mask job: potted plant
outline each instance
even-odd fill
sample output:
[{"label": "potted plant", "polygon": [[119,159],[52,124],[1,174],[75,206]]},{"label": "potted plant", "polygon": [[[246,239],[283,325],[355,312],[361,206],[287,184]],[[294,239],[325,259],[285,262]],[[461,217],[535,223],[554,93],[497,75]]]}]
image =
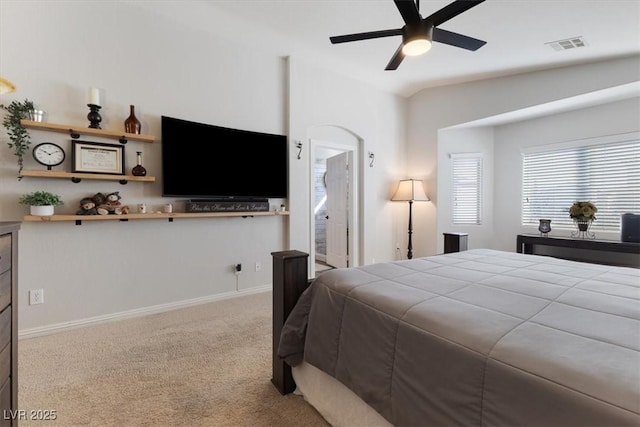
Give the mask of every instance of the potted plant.
[{"label": "potted plant", "polygon": [[571,233],[571,237],[591,238],[595,238],[595,233],[589,231],[592,222],[596,220],[596,216],[595,215],[598,211],[597,207],[591,201],[575,201],[569,209],[569,215],[577,226],[578,230]]},{"label": "potted plant", "polygon": [[62,205],[63,202],[60,196],[56,194],[44,191],[36,191],[31,193],[25,194],[20,197],[19,202],[21,204],[30,206],[30,214],[36,216],[49,216],[54,214],[54,206]]},{"label": "potted plant", "polygon": [[35,109],[33,102],[26,99],[23,101],[12,101],[8,106],[0,105],[0,107],[8,112],[1,123],[7,130],[9,138],[8,146],[13,149],[14,154],[18,157],[19,172],[23,169],[23,156],[29,148],[31,141],[30,136],[26,128],[19,122],[23,119],[28,119],[30,112]]},{"label": "potted plant", "polygon": [[589,201],[575,201],[569,210],[569,214],[572,219],[576,223],[580,226],[580,224],[588,224],[596,220],[596,214],[598,210],[594,204]]}]

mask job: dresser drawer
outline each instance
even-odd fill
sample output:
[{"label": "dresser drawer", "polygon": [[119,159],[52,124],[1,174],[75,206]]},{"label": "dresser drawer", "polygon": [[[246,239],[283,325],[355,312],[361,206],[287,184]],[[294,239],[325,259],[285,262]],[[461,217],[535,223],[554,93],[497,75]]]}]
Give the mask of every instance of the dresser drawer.
[{"label": "dresser drawer", "polygon": [[11,324],[11,312],[12,306],[10,305],[0,313],[0,348],[4,348],[11,340],[11,331],[12,333]]},{"label": "dresser drawer", "polygon": [[11,279],[12,281],[11,269],[0,274],[0,311],[2,311],[5,307],[11,303]]},{"label": "dresser drawer", "polygon": [[11,235],[6,235],[0,236],[0,273],[4,272],[10,269],[12,260],[11,255]]}]

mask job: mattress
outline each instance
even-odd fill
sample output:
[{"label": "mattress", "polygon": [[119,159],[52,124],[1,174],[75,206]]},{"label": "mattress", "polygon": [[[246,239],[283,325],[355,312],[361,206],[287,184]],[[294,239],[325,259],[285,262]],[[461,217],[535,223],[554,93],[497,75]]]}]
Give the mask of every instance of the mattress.
[{"label": "mattress", "polygon": [[640,425],[640,270],[583,263],[540,256],[479,249],[463,252],[324,272],[303,294],[283,327],[277,353],[293,367],[305,361],[336,379],[393,425],[404,426],[479,425],[546,425],[607,426]]}]

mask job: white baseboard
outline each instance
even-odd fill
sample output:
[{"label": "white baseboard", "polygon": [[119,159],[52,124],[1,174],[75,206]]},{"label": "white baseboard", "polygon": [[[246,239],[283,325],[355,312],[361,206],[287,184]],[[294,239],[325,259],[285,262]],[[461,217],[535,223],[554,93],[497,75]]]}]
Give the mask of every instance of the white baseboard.
[{"label": "white baseboard", "polygon": [[130,318],[139,317],[151,314],[159,313],[222,300],[239,297],[251,294],[266,292],[272,290],[272,285],[265,285],[244,290],[212,295],[186,300],[135,309],[104,315],[92,317],[27,329],[19,330],[18,335],[19,339],[31,338],[65,331],[77,328]]}]

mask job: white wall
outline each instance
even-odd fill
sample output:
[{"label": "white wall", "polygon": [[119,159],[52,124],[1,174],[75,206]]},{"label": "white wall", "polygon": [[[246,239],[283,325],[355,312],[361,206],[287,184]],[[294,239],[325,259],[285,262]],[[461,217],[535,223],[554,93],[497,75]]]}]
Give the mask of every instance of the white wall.
[{"label": "white wall", "polygon": [[[294,141],[306,143],[325,124],[356,134],[361,142],[360,176],[363,188],[360,206],[362,216],[360,263],[397,259],[396,244],[405,252],[407,235],[407,204],[388,201],[400,178],[425,178],[431,202],[414,204],[414,257],[435,253],[442,240],[436,230],[438,130],[457,124],[638,80],[639,61],[636,57],[425,90],[406,100],[324,69],[298,55],[287,59],[263,46],[239,45],[233,36],[234,22],[223,15],[211,15],[206,3],[198,2],[0,1],[0,75],[16,84],[18,92],[2,96],[1,103],[29,98],[48,113],[48,122],[87,125],[87,89],[93,85],[103,89],[103,128],[120,128],[132,103],[143,124],[143,131],[160,137],[160,115],[165,114],[213,124],[288,135],[290,144],[290,217],[203,219],[152,221],[36,224],[24,222],[20,235],[19,298],[20,330],[29,330],[153,306],[163,306],[267,287],[271,284],[271,251],[286,249],[309,250],[309,161],[306,149],[298,162]],[[168,201],[161,196],[160,144],[128,143],[128,168],[133,167],[135,149],[142,149],[146,170],[158,178],[154,184],[130,183],[125,186],[109,182],[92,181],[73,184],[64,180],[16,179],[17,165],[2,133],[0,148],[0,221],[20,220],[28,209],[17,204],[18,195],[39,189],[59,192],[67,203],[58,211],[72,214],[81,198],[99,191],[120,191],[126,204],[146,203],[155,210]],[[34,143],[49,140],[70,148],[68,136],[33,131]],[[45,288],[45,305],[27,306],[28,289]],[[237,277],[230,267],[239,261],[245,265],[244,273]],[[368,166],[367,152],[375,153],[374,168]],[[256,260],[263,264],[262,272],[251,271]],[[26,168],[39,168],[27,154]]]},{"label": "white wall", "polygon": [[[406,100],[394,95],[376,91],[356,81],[325,73],[315,68],[307,61],[294,57],[289,60],[290,92],[290,112],[289,133],[291,141],[301,141],[304,146],[301,160],[297,160],[297,151],[291,154],[290,160],[292,174],[298,178],[290,181],[291,229],[290,248],[302,250],[309,247],[310,236],[307,232],[311,216],[309,198],[309,139],[339,139],[340,129],[351,133],[361,140],[359,167],[359,179],[361,186],[359,209],[361,213],[360,235],[363,243],[359,250],[360,258],[354,265],[365,264],[396,259],[392,242],[397,217],[394,203],[389,201],[394,183],[403,176],[402,166],[404,159],[405,108]],[[375,154],[374,166],[369,168],[368,151]],[[348,142],[348,137],[343,139],[335,142]]]},{"label": "white wall", "polygon": [[[521,153],[525,148],[632,132],[640,130],[640,97],[583,108],[577,108],[573,111],[556,113],[546,116],[495,126],[480,126],[440,130],[438,145],[438,191],[440,195],[438,206],[438,236],[450,231],[465,232],[469,233],[469,248],[488,248],[511,251],[516,251],[515,236],[520,233],[537,233],[537,227],[521,227],[522,175]],[[451,213],[451,193],[450,160],[447,155],[451,152],[473,152],[482,153],[484,162],[483,189],[483,225],[454,226],[450,223]],[[592,228],[599,238],[619,240],[619,233],[599,231],[596,222]],[[574,230],[557,227],[552,224],[554,235],[569,235]]]},{"label": "white wall", "polygon": [[[468,249],[487,247],[494,234],[494,133],[491,127],[480,128],[440,130],[438,141],[438,155],[437,186],[439,195],[437,210],[437,234],[443,242],[443,232],[461,232],[468,233]],[[451,192],[452,186],[452,160],[450,154],[459,154],[462,153],[478,153],[482,156],[481,209],[481,225],[454,225],[451,220],[452,204]]]},{"label": "white wall", "polygon": [[426,179],[429,195],[432,201],[426,215],[416,215],[414,219],[414,256],[430,255],[443,250],[442,236],[438,234],[436,214],[440,194],[437,187],[438,131],[448,127],[576,96],[640,80],[640,56],[516,75],[424,90],[409,99],[407,128],[408,132],[407,172],[414,177]]},{"label": "white wall", "polygon": [[[378,196],[386,192],[388,177],[399,169],[400,156],[395,145],[404,128],[401,99],[341,77],[302,64],[291,69],[286,59],[261,46],[250,48],[233,42],[233,23],[222,16],[206,16],[212,10],[200,2],[146,2],[0,1],[0,75],[17,85],[16,93],[1,96],[4,104],[28,98],[47,113],[47,121],[87,126],[87,88],[94,86],[102,89],[102,128],[121,129],[131,103],[146,132],[159,138],[154,144],[127,143],[128,170],[135,164],[135,151],[141,149],[148,174],[158,178],[153,184],[86,181],[76,184],[67,181],[30,178],[16,180],[17,166],[4,133],[0,134],[0,221],[20,220],[29,208],[17,204],[19,194],[41,189],[60,193],[66,202],[57,213],[74,213],[82,197],[100,192],[120,191],[123,204],[145,203],[154,210],[172,199],[161,198],[160,115],[165,115],[243,129],[290,135],[291,161],[291,217],[228,218],[151,221],[63,223],[24,223],[20,232],[19,265],[19,329],[24,332],[108,317],[121,312],[143,311],[146,307],[163,307],[268,287],[271,283],[271,252],[286,249],[308,250],[307,220],[308,186],[298,186],[307,180],[306,162],[295,162],[294,138],[304,139],[307,126],[329,123],[340,124],[357,132],[378,155],[377,168],[364,172],[368,195],[363,201],[369,212],[385,211],[383,219],[389,222],[392,215]],[[49,140],[60,144],[71,154],[68,135],[31,131],[34,143]],[[27,306],[29,289],[45,288],[45,305]],[[390,232],[367,225],[371,244],[390,239]],[[390,258],[393,254],[370,247],[366,252],[368,257]],[[40,169],[28,153],[25,162],[26,169]],[[236,276],[231,266],[239,262],[244,264],[243,274]],[[262,262],[262,272],[253,271],[255,261]],[[308,89],[321,80],[325,88]],[[188,11],[194,12],[189,20],[182,19]],[[63,168],[70,170],[69,159]],[[85,138],[102,142],[101,138]]]},{"label": "white wall", "polygon": [[[537,233],[537,227],[524,227],[520,226],[522,193],[521,189],[522,175],[522,164],[521,157],[522,149],[527,147],[574,141],[603,136],[621,134],[640,130],[640,97],[626,100],[530,120],[513,123],[495,128],[495,206],[494,227],[496,231],[493,239],[484,242],[494,249],[515,251],[515,236],[520,233]],[[598,238],[619,240],[620,233],[599,231],[597,220],[592,227]],[[570,230],[563,230],[552,223],[552,233],[556,235],[570,235]]]}]

